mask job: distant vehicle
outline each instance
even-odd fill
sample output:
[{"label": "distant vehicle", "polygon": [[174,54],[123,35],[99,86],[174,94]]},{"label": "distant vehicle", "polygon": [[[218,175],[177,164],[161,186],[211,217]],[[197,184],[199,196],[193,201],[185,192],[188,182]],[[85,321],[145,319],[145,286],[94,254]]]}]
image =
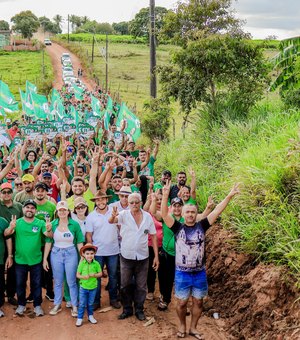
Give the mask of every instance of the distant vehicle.
[{"label": "distant vehicle", "polygon": [[62,64],[64,60],[69,59],[71,62],[71,58],[69,53],[63,53],[61,57],[61,62]]},{"label": "distant vehicle", "polygon": [[45,40],[44,38],[44,44],[47,45],[52,45],[52,43],[50,39],[46,38]]},{"label": "distant vehicle", "polygon": [[70,58],[67,58],[63,60],[62,65],[65,67],[72,67],[72,62]]},{"label": "distant vehicle", "polygon": [[62,77],[65,78],[65,77],[74,76],[74,75],[73,71],[63,71]]},{"label": "distant vehicle", "polygon": [[67,76],[63,77],[63,80],[64,84],[69,85],[71,85],[75,83],[76,81],[76,77],[74,76]]},{"label": "distant vehicle", "polygon": [[62,69],[63,73],[64,72],[68,71],[73,73],[73,68],[68,66],[63,66]]}]

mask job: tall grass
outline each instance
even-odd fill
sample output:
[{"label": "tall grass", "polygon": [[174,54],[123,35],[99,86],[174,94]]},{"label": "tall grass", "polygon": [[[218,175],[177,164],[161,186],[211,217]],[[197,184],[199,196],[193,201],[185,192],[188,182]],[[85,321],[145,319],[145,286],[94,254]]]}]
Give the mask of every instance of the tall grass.
[{"label": "tall grass", "polygon": [[299,214],[300,192],[300,150],[299,127],[300,112],[283,112],[279,104],[262,104],[253,111],[250,120],[242,122],[225,120],[224,124],[210,123],[202,116],[193,131],[186,140],[177,140],[164,146],[157,162],[157,170],[170,169],[175,177],[176,172],[183,169],[187,170],[190,165],[196,170],[198,182],[198,200],[203,209],[205,205],[208,195],[212,194],[217,201],[221,200],[226,194],[234,182],[241,182],[241,193],[230,205],[222,215],[222,224],[229,228],[233,228],[240,237],[239,248],[254,255],[258,258],[280,264],[288,265],[297,277],[300,285],[300,237]]}]

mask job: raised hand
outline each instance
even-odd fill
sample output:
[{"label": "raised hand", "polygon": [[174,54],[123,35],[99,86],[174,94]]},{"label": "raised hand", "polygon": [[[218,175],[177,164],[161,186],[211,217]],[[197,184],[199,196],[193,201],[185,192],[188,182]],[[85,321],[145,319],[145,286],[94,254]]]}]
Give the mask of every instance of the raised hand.
[{"label": "raised hand", "polygon": [[16,218],[17,220],[16,215],[12,215],[11,220],[9,227],[14,231],[16,227]]},{"label": "raised hand", "polygon": [[48,216],[46,217],[45,218],[46,224],[46,228],[47,232],[51,232],[52,231],[52,227],[49,216]]},{"label": "raised hand", "polygon": [[228,195],[230,198],[231,198],[240,193],[239,187],[240,183],[235,183]]},{"label": "raised hand", "polygon": [[164,185],[162,190],[163,192],[163,194],[168,195],[169,195],[170,190],[171,186],[171,181],[169,180],[167,180],[165,185]]},{"label": "raised hand", "polygon": [[112,217],[115,218],[119,215],[118,210],[119,209],[115,206],[114,205],[112,212]]},{"label": "raised hand", "polygon": [[206,208],[212,210],[215,206],[215,202],[213,200],[212,196],[209,196],[208,199],[207,203]]}]

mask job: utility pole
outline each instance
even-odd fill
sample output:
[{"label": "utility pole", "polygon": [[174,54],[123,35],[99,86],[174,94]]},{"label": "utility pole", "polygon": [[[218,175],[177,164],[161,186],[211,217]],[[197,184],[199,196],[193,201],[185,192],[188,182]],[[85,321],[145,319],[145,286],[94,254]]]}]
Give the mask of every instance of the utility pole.
[{"label": "utility pole", "polygon": [[43,80],[45,77],[45,70],[44,55],[44,48],[42,48],[42,68]]},{"label": "utility pole", "polygon": [[106,32],[106,47],[105,54],[106,70],[106,94],[108,91],[108,35]]},{"label": "utility pole", "polygon": [[94,60],[94,50],[95,38],[93,33],[92,46],[92,57],[91,61],[93,64]]},{"label": "utility pole", "polygon": [[155,25],[155,0],[150,0],[150,95],[152,98],[156,98],[157,96],[156,72],[156,46]]},{"label": "utility pole", "polygon": [[68,15],[68,44],[69,42],[69,13]]}]

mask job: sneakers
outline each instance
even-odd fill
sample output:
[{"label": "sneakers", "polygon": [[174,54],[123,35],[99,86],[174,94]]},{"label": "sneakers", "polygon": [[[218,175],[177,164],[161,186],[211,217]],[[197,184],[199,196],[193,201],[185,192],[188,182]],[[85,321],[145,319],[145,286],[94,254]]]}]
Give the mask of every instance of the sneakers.
[{"label": "sneakers", "polygon": [[71,301],[67,301],[66,304],[66,308],[72,308],[72,304]]},{"label": "sneakers", "polygon": [[21,305],[18,305],[18,306],[15,312],[16,315],[23,316],[25,311],[26,311],[26,307]]},{"label": "sneakers", "polygon": [[4,313],[0,308],[0,318],[3,317],[4,317]]},{"label": "sneakers", "polygon": [[154,299],[154,293],[150,293],[152,292],[148,293],[146,296],[146,300],[153,301]]},{"label": "sneakers", "polygon": [[37,317],[42,316],[44,316],[44,312],[42,308],[40,307],[42,306],[36,306],[35,308],[34,306],[34,311]]},{"label": "sneakers", "polygon": [[49,301],[53,302],[54,300],[54,293],[52,292],[47,293],[49,292],[47,292],[45,296]]},{"label": "sneakers", "polygon": [[77,319],[76,324],[77,327],[80,327],[82,325],[83,319]]},{"label": "sneakers", "polygon": [[93,317],[95,316],[91,315],[88,317],[89,322],[93,324],[96,324],[97,322],[97,320]]},{"label": "sneakers", "polygon": [[165,302],[161,300],[158,305],[158,310],[163,311],[167,310],[168,306],[169,305]]},{"label": "sneakers", "polygon": [[33,303],[33,298],[31,292],[30,295],[26,298],[26,302],[29,303]]},{"label": "sneakers", "polygon": [[48,313],[53,316],[57,314],[62,310],[61,305],[56,305],[51,309],[52,310]]},{"label": "sneakers", "polygon": [[121,305],[119,301],[115,300],[114,300],[110,302],[110,305],[115,309],[120,309],[121,307]]},{"label": "sneakers", "polygon": [[78,315],[78,308],[75,306],[73,306],[71,312],[72,317],[77,317]]}]

